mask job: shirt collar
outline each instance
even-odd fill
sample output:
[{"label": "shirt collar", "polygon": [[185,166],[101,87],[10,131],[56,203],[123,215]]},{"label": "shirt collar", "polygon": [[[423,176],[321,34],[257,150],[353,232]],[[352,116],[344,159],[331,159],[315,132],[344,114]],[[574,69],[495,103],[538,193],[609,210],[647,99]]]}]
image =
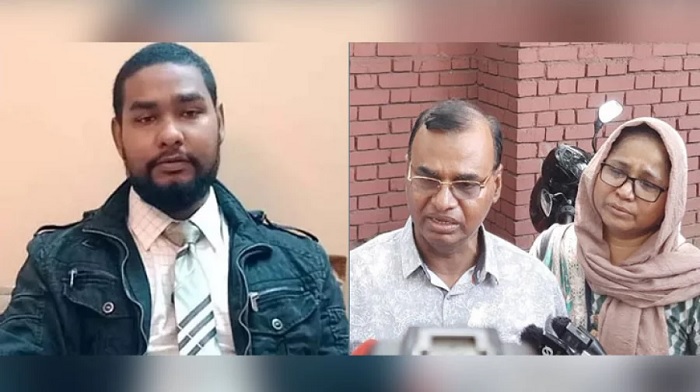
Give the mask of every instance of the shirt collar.
[{"label": "shirt collar", "polygon": [[497,284],[499,277],[499,260],[494,256],[495,252],[493,248],[494,242],[482,224],[479,229],[478,237],[479,247],[481,251],[477,261],[474,273],[472,276],[472,281],[475,285],[483,282],[489,275]]},{"label": "shirt collar", "polygon": [[[128,225],[134,236],[145,250],[149,250],[155,241],[163,232],[168,225],[176,221],[155,207],[147,203],[131,188],[129,194],[129,204]],[[221,229],[221,216],[219,212],[217,199],[214,190],[210,189],[206,202],[192,216],[189,220],[193,223],[202,231],[203,235],[217,252],[223,243]]]},{"label": "shirt collar", "polygon": [[203,235],[217,252],[221,249],[223,242],[222,224],[221,219],[222,219],[217,199],[214,190],[210,189],[207,199],[200,209],[195,212],[189,220],[193,223],[202,231]]},{"label": "shirt collar", "polygon": [[[497,284],[499,274],[498,261],[492,256],[495,254],[493,248],[494,244],[489,234],[482,224],[478,230],[478,237],[480,253],[477,260],[472,280],[474,284],[478,284],[482,282],[490,275]],[[413,234],[413,227],[412,220],[409,216],[406,223],[402,229],[399,238],[399,245],[402,271],[404,279],[408,277],[419,268],[423,266],[423,263],[417,248]]]},{"label": "shirt collar", "polygon": [[173,220],[168,215],[151,205],[145,202],[136,192],[132,187],[129,192],[129,201],[128,226],[135,238],[145,250],[149,250],[155,241],[165,229]]},{"label": "shirt collar", "polygon": [[409,217],[400,234],[399,239],[399,246],[401,262],[402,272],[404,279],[407,278],[420,267],[422,266],[422,261],[414,240],[412,219]]}]

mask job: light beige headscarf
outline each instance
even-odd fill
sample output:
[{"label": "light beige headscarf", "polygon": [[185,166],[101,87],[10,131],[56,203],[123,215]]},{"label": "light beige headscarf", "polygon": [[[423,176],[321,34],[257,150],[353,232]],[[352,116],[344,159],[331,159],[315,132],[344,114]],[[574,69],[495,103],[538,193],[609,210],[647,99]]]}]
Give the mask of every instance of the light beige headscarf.
[{"label": "light beige headscarf", "polygon": [[[685,213],[687,189],[687,155],[684,142],[676,130],[665,122],[655,118],[644,117],[631,120],[618,127],[598,151],[582,175],[576,202],[576,217],[574,226],[578,242],[578,260],[585,271],[586,279],[593,291],[607,296],[599,316],[599,340],[609,354],[628,355],[667,355],[669,351],[669,341],[664,306],[684,301],[700,295],[700,250],[685,241],[680,232],[681,222]],[[608,156],[615,141],[625,129],[645,123],[659,134],[667,150],[671,164],[670,180],[664,218],[659,230],[648,239],[640,248],[618,267],[609,262],[609,248],[603,237],[602,221],[593,204],[593,187],[603,162]]]}]

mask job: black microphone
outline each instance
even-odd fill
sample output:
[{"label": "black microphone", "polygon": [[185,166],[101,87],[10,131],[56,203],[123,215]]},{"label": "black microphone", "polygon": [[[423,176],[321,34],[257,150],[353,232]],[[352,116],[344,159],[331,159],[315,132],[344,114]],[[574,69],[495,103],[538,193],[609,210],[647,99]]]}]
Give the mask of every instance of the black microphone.
[{"label": "black microphone", "polygon": [[525,328],[521,334],[521,341],[526,344],[532,347],[541,355],[578,355],[560,339],[547,331],[546,331],[533,324]]},{"label": "black microphone", "polygon": [[552,319],[551,326],[556,334],[566,346],[574,350],[577,353],[574,355],[607,355],[599,341],[588,332],[576,326],[569,318],[563,317],[556,317]]}]

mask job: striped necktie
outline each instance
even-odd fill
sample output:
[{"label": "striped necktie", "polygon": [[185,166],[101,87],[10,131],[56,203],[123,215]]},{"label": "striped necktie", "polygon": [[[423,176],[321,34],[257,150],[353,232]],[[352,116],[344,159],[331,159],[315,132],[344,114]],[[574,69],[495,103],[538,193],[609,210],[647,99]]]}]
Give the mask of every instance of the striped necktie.
[{"label": "striped necktie", "polygon": [[216,327],[211,296],[207,280],[200,262],[196,257],[195,244],[201,239],[202,234],[198,227],[189,221],[174,222],[167,227],[164,233],[168,239],[180,248],[177,254],[175,265],[174,303],[176,320],[178,329],[178,349],[181,355],[222,355],[216,339]]}]

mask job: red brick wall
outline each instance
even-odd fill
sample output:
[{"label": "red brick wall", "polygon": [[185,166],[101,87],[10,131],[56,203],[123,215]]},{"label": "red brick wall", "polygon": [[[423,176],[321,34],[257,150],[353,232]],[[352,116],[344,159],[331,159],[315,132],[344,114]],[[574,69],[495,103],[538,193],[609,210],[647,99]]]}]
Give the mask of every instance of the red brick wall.
[{"label": "red brick wall", "polygon": [[625,106],[624,114],[605,128],[607,134],[623,121],[639,116],[650,115],[664,119],[677,128],[687,144],[689,160],[688,212],[684,220],[683,232],[688,238],[700,239],[700,200],[698,196],[700,141],[700,44],[517,43],[403,44],[362,43],[351,45],[350,76],[350,238],[352,246],[380,233],[400,227],[407,217],[404,192],[406,167],[405,156],[412,121],[423,110],[438,100],[455,97],[472,99],[488,113],[497,116],[503,125],[504,141],[504,187],[501,199],[489,214],[486,224],[489,230],[527,249],[537,235],[529,220],[528,207],[530,193],[540,169],[542,159],[559,141],[574,144],[590,151],[596,108],[606,100],[615,98]]},{"label": "red brick wall", "polygon": [[436,101],[451,98],[476,98],[475,84],[477,72],[473,67],[472,55],[477,50],[473,44],[397,44],[356,43],[351,45],[350,78],[350,237],[351,241],[368,239],[379,233],[400,227],[408,216],[404,191],[406,168],[405,158],[410,130],[414,119]]}]

